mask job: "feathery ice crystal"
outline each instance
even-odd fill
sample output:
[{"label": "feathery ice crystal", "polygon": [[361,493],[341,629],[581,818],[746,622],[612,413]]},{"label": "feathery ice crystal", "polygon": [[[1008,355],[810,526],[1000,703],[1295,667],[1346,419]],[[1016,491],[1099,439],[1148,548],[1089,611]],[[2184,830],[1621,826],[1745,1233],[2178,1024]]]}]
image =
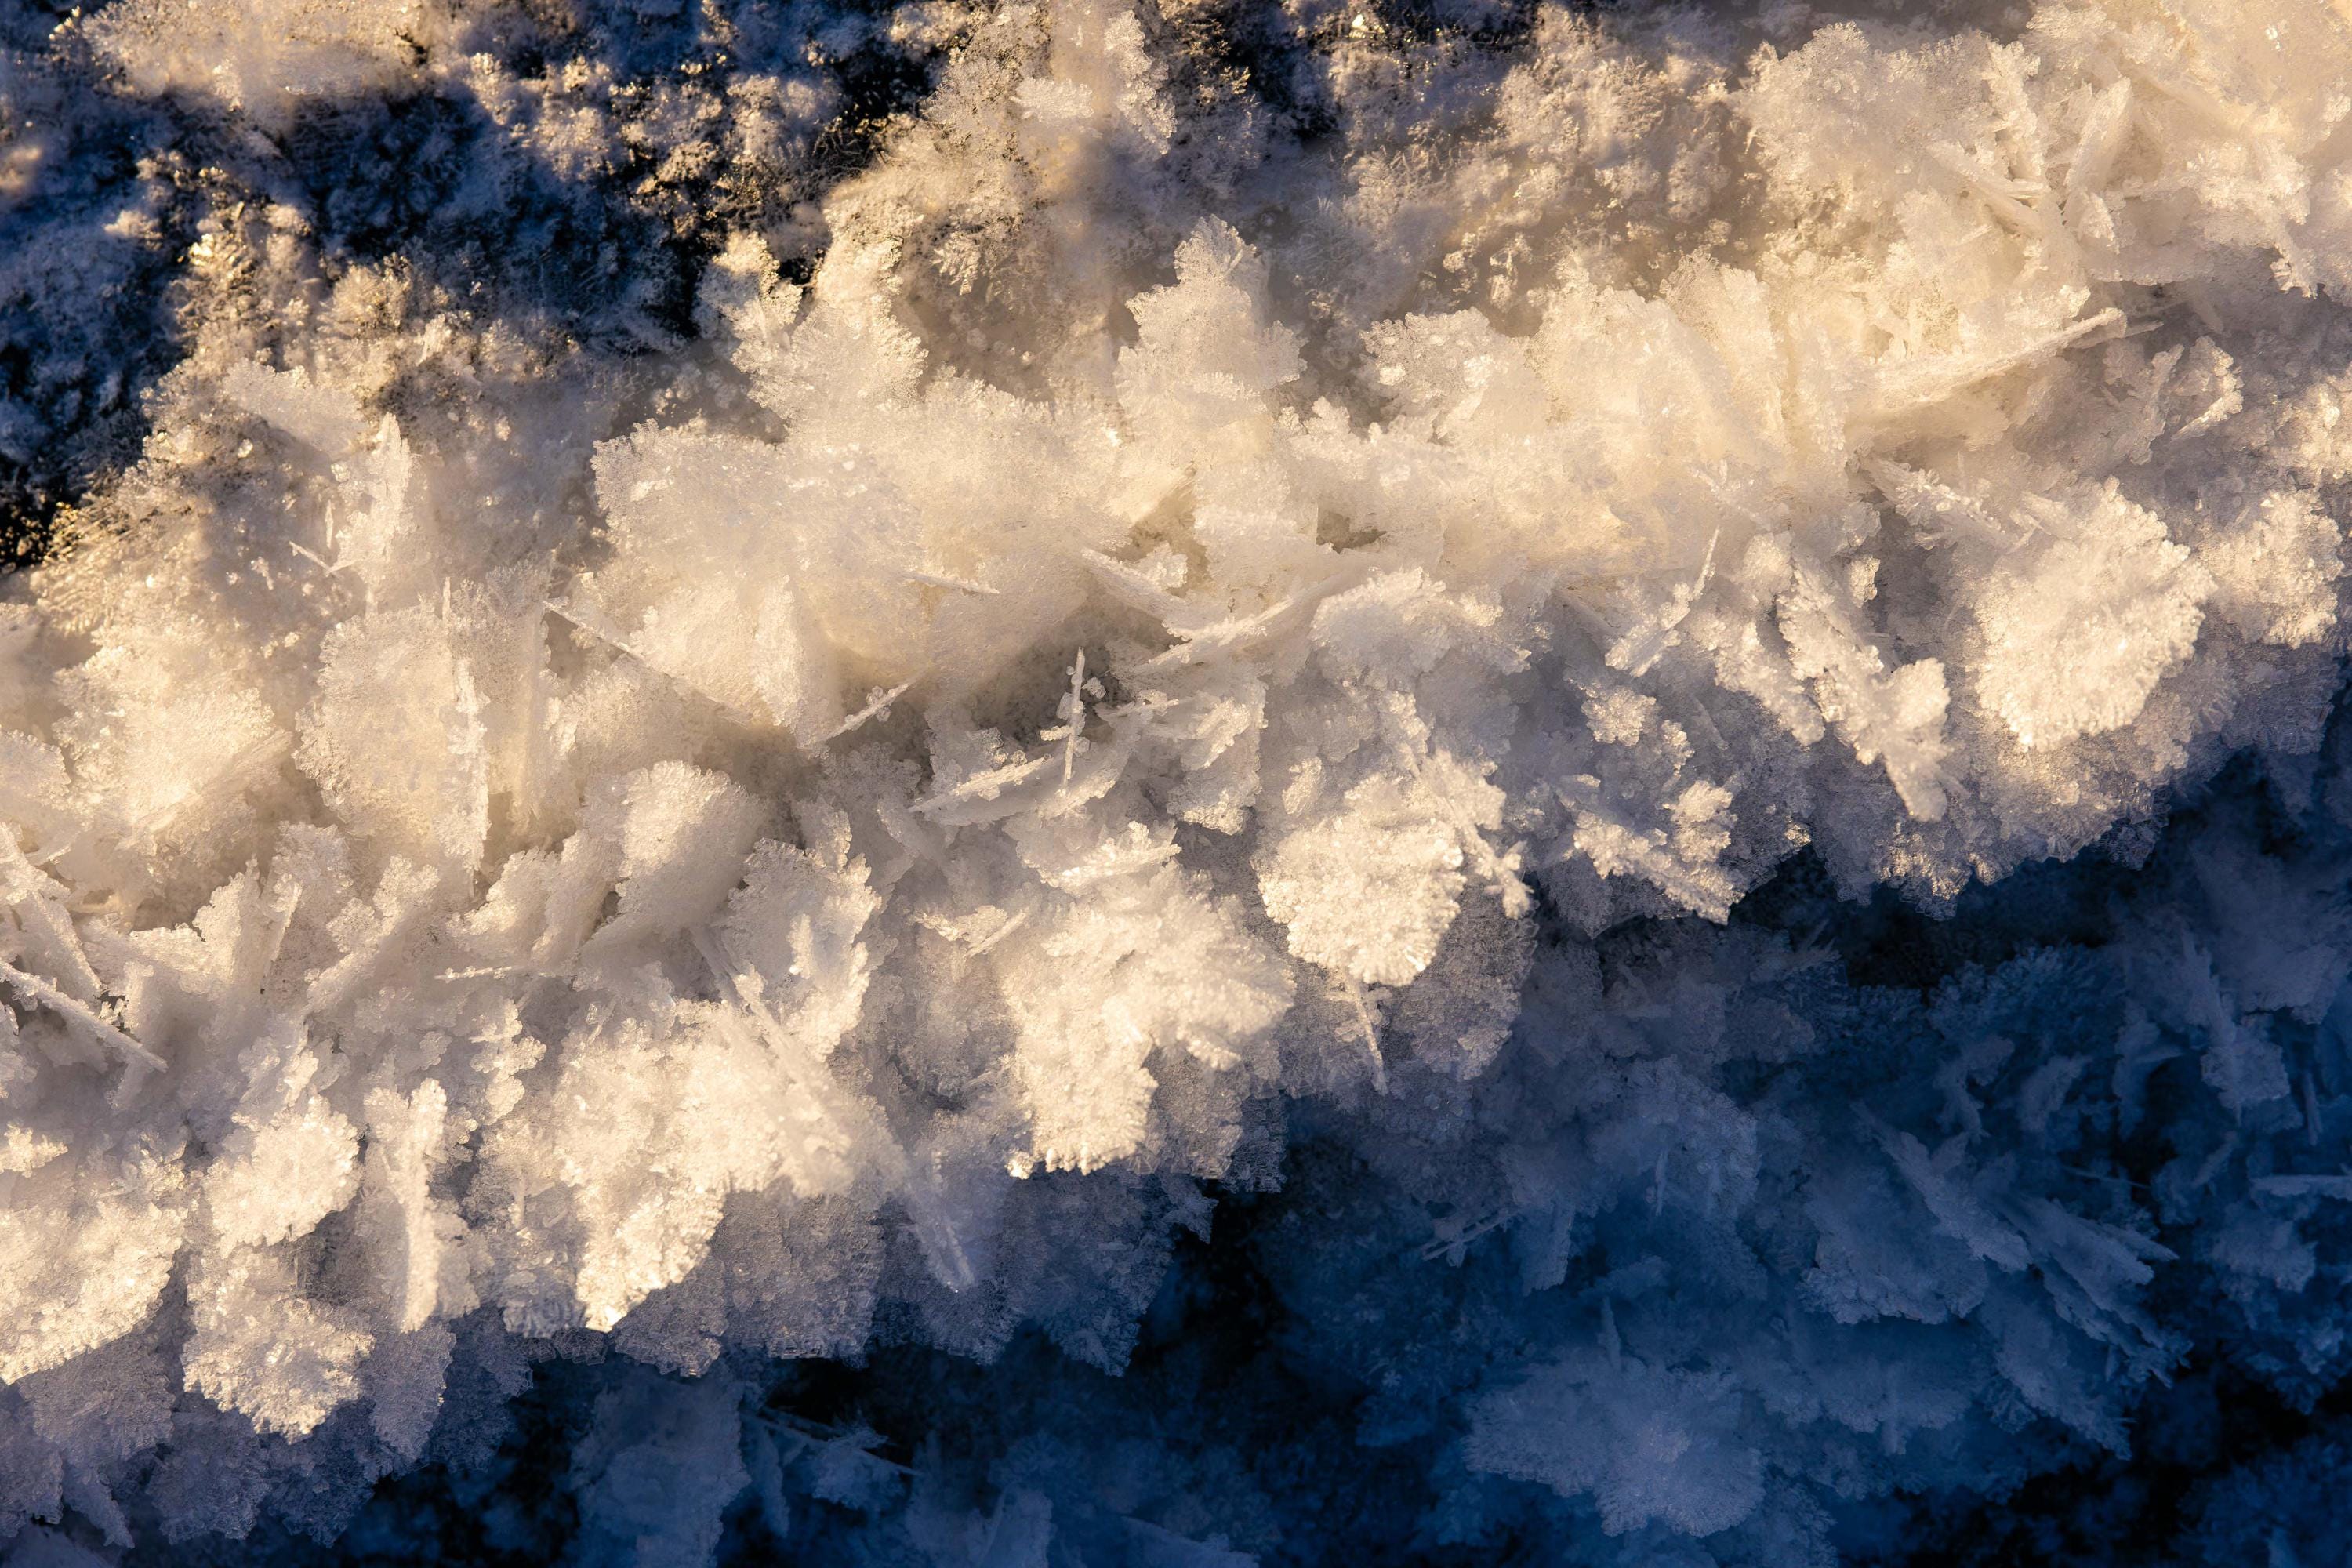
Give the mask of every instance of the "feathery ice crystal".
[{"label": "feathery ice crystal", "polygon": [[[1518,1362],[1423,1368],[1466,1469],[1551,1488],[1640,1562],[1818,1559],[1827,1500],[1950,1482],[1993,1425],[2053,1432],[2014,1466],[2123,1442],[2128,1399],[2185,1353],[2145,1297],[2159,1268],[2213,1270],[2291,1381],[2339,1374],[2346,1352],[2279,1320],[2322,1266],[2297,1230],[2347,1180],[2304,1170],[2351,1131],[2330,1052],[2352,937],[2314,881],[2251,893],[2227,851],[2179,906],[2219,909],[2193,936],[2149,913],[2112,954],[1969,972],[1926,1011],[1819,975],[1813,955],[1724,921],[1801,850],[1853,900],[1885,883],[1932,911],[2045,857],[2146,855],[2168,795],[2242,752],[2308,787],[2338,684],[2352,326],[2352,20],[2326,0],[2038,0],[2029,7],[1444,7],[1433,30],[1304,0],[1249,20],[1176,0],[795,11],[807,47],[719,91],[620,81],[622,46],[529,74],[571,24],[482,0],[121,0],[72,35],[110,113],[155,102],[261,169],[376,99],[485,115],[419,246],[482,222],[520,247],[527,182],[619,180],[707,263],[666,318],[607,243],[593,326],[558,321],[485,254],[478,299],[356,233],[405,221],[286,178],[206,210],[143,458],[87,499],[1,612],[0,1528],[72,1515],[109,1540],[346,1519],[375,1478],[447,1453],[545,1359],[616,1350],[669,1373],[913,1342],[988,1358],[1026,1325],[1116,1371],[1204,1184],[1268,1186],[1294,1116],[1364,1152],[1391,1196],[1507,1227],[1529,1319]],[[614,1382],[576,1459],[584,1528],[663,1563],[714,1551],[751,1430],[720,1380]],[[93,299],[158,221],[131,211],[26,242],[16,299]],[[824,162],[855,105],[824,64],[866,49],[929,59],[929,89],[853,169]],[[602,26],[759,49],[759,8],[635,2]],[[2252,899],[2316,901],[2309,961],[2229,947]],[[2154,1199],[2117,1174],[2155,1081],[2179,1126]],[[1034,1563],[1071,1506],[1015,1487],[990,1528]],[[625,1477],[667,1453],[658,1519]],[[912,1522],[945,1563],[979,1538]],[[1653,930],[1652,959],[1594,942]]]}]

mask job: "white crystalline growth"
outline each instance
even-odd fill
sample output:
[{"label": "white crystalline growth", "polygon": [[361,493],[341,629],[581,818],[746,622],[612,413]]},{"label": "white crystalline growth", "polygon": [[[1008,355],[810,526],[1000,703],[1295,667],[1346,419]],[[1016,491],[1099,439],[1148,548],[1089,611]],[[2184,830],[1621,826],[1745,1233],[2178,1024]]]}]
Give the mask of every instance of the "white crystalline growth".
[{"label": "white crystalline growth", "polygon": [[178,91],[212,98],[274,129],[302,105],[402,85],[413,66],[413,53],[450,8],[440,0],[123,0],[101,12],[92,31],[99,44],[145,92]]},{"label": "white crystalline growth", "polygon": [[[467,365],[468,413],[427,440],[343,326],[264,335],[231,311],[198,333],[148,455],[11,608],[0,762],[6,1009],[0,1009],[0,1381],[32,1391],[155,1322],[172,1326],[184,1390],[291,1437],[363,1401],[393,1450],[416,1453],[457,1321],[483,1309],[533,1340],[594,1330],[667,1368],[699,1371],[729,1345],[840,1354],[895,1300],[953,1348],[984,1353],[1032,1314],[1113,1364],[1123,1341],[1062,1302],[1043,1178],[1115,1258],[1182,1183],[1265,1169],[1268,1097],[1384,1089],[1401,1070],[1475,1073],[1510,1029],[1538,893],[1572,927],[1647,913],[1715,918],[1807,843],[1851,892],[1892,880],[1927,902],[2145,816],[2233,747],[2308,751],[2336,684],[2352,277],[2352,29],[2326,2],[2044,0],[2013,36],[1857,20],[1770,35],[1675,11],[1605,25],[1551,11],[1516,51],[1400,58],[1342,39],[1320,57],[1341,130],[1285,151],[1249,103],[1184,88],[1181,37],[1149,7],[1067,0],[992,13],[884,157],[825,200],[830,247],[803,287],[750,234],[712,264],[660,416],[595,447],[591,485],[565,490],[594,374],[555,356],[527,396],[491,328],[447,316],[402,351]],[[1692,1496],[1754,1478],[1701,1382],[1633,1363],[1560,1369],[1524,1398],[1591,1386],[1694,1432]],[[1503,1404],[1483,1439],[1498,1467],[1597,1488],[1613,1521],[1708,1519],[1677,1479],[1618,1476],[1608,1458],[1518,1458]],[[126,14],[113,42],[135,86],[182,86],[187,48]],[[312,42],[364,62],[390,11],[352,10]],[[304,62],[229,49],[239,102]]]}]

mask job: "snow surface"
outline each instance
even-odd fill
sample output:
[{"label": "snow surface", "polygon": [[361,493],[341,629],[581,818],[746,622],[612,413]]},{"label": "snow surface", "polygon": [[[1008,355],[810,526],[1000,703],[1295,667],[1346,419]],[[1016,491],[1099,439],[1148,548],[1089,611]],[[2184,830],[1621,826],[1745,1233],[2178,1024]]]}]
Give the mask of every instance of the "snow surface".
[{"label": "snow surface", "polygon": [[[1317,1550],[1224,1449],[1155,1457],[1108,1415],[973,1467],[769,1401],[774,1361],[940,1352],[988,1363],[1039,1335],[1083,1367],[1126,1368],[1179,1245],[1256,1193],[1297,1227],[1272,1269],[1308,1362],[1364,1388],[1353,1441],[1426,1454],[1429,1497],[1400,1552],[1547,1540],[1575,1562],[1826,1563],[1909,1496],[2006,1497],[2032,1476],[2126,1453],[2164,1387],[2219,1362],[2307,1412],[2348,1368],[2352,798],[2329,735],[2347,640],[2341,524],[2352,454],[2352,15],[2330,0],[2037,0],[2030,5],[1504,5],[461,4],[435,0],[122,0],[6,35],[0,279],[14,348],[0,450],[25,475],[62,442],[86,470],[0,628],[0,1537],[30,1563],[345,1530],[382,1479],[426,1466],[512,1494],[511,1401],[589,1364],[558,1472],[578,1561],[701,1563],[749,1532],[919,1563],[1228,1563]],[[2080,855],[2116,869],[2097,915],[1966,917],[2019,868]],[[1933,973],[1873,975],[1858,931],[1913,921]],[[110,345],[137,298],[177,363],[137,393],[139,343]],[[2157,848],[2161,821],[2232,759],[2241,785]],[[2342,1461],[2318,1448],[2228,1484],[2284,1493]],[[2342,1551],[2283,1504],[2270,1562]],[[136,401],[145,440],[110,468],[92,432]],[[1796,886],[1821,907],[1812,931],[1768,917]],[[1315,1160],[1359,1173],[1313,1204]]]}]

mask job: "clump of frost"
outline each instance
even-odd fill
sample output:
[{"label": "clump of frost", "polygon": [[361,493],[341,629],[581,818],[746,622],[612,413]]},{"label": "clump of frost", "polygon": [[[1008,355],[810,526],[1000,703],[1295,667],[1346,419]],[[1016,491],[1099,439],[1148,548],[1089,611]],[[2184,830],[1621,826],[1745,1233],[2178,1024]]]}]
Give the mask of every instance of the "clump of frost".
[{"label": "clump of frost", "polygon": [[[1025,1325],[1116,1371],[1203,1182],[1269,1182],[1286,1095],[1336,1103],[1408,1187],[1520,1218],[1526,1286],[1551,1291],[1622,1189],[1675,1222],[1575,1300],[1600,1340],[1455,1381],[1468,1465],[1592,1500],[1605,1535],[1756,1535],[1811,1508],[1765,1451],[1823,1422],[1901,1454],[1975,1406],[2118,1445],[2117,1397],[2179,1357],[2139,1293],[2171,1252],[2120,1197],[2081,1212],[1975,1150],[1994,1084],[2017,1141],[2058,1154],[2069,1072],[2011,1058],[2022,1026],[1938,1014],[1949,1063],[1850,1119],[1732,1100],[1727,1060],[1805,1055],[1793,1013],[1725,1009],[1794,962],[1702,931],[1654,997],[1602,996],[1590,937],[1635,915],[1714,921],[1808,844],[1849,896],[1891,882],[1927,905],[2138,823],[2240,748],[2293,768],[2316,748],[2338,678],[2352,210],[2352,30],[2329,5],[2042,0],[2012,35],[1886,21],[1539,13],[1511,48],[1301,25],[1287,68],[1333,114],[1313,139],[1239,89],[1178,9],[1065,0],[985,14],[874,167],[726,247],[701,276],[691,345],[638,321],[636,381],[459,314],[414,314],[396,268],[306,276],[298,211],[198,279],[217,294],[146,453],[16,598],[0,647],[0,984],[1,1416],[117,1378],[129,1432],[27,1439],[104,1535],[130,1539],[110,1491],[170,1433],[148,1490],[167,1533],[249,1530],[266,1503],[331,1534],[343,1516],[290,1479],[323,1458],[354,1497],[551,1355],[602,1352],[699,1375],[727,1354],[857,1354],[878,1331],[985,1358]],[[385,92],[438,37],[404,6],[199,7],[187,29],[133,0],[92,25],[134,90],[201,93],[267,127],[308,94]],[[675,1560],[710,1552],[751,1439],[727,1394],[616,1380],[575,1460],[584,1530]],[[2220,1121],[2273,1133],[2319,1102],[2249,1009],[2327,1009],[2316,981],[2200,969],[2194,952],[2151,1012],[2199,1049]],[[1867,1342],[1888,1392],[1814,1391],[1810,1329],[1737,1363],[1662,1282],[1676,1260],[1736,1251],[1742,1223],[1788,1244],[1703,1272],[1717,1320],[1736,1294],[1836,1326],[1906,1320]],[[2228,1160],[2176,1173],[2179,1213],[2233,1198],[2211,1245],[2254,1274],[2298,1268],[2293,1220],[2263,1205],[2336,1194]],[[2185,1049],[2144,1019],[2075,1054],[2124,1083]],[[1045,1546],[1053,1504],[1016,1489],[997,1539]],[[262,332],[254,291],[285,280],[286,329]],[[436,367],[438,396],[394,374],[403,353]],[[616,405],[650,416],[588,449]],[[547,152],[603,134],[587,110]]]},{"label": "clump of frost", "polygon": [[90,35],[142,93],[182,92],[211,98],[268,127],[279,129],[300,105],[393,90],[407,84],[414,59],[451,8],[436,0],[120,0],[99,13]]}]

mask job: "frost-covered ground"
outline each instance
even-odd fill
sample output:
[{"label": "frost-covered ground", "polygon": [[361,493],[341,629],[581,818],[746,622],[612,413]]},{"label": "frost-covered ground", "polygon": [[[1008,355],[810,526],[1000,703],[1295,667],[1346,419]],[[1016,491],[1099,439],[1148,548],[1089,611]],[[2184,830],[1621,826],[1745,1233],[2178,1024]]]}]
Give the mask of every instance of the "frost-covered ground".
[{"label": "frost-covered ground", "polygon": [[2352,490],[2352,11],[2338,0],[1534,5],[1501,0],[0,0],[0,495],[33,565],[0,598],[0,1554],[12,1563],[395,1561],[1235,1565],[1250,1560],[1792,1566],[1898,1561],[2339,1563],[2352,1536],[2352,744],[2342,522]]}]

